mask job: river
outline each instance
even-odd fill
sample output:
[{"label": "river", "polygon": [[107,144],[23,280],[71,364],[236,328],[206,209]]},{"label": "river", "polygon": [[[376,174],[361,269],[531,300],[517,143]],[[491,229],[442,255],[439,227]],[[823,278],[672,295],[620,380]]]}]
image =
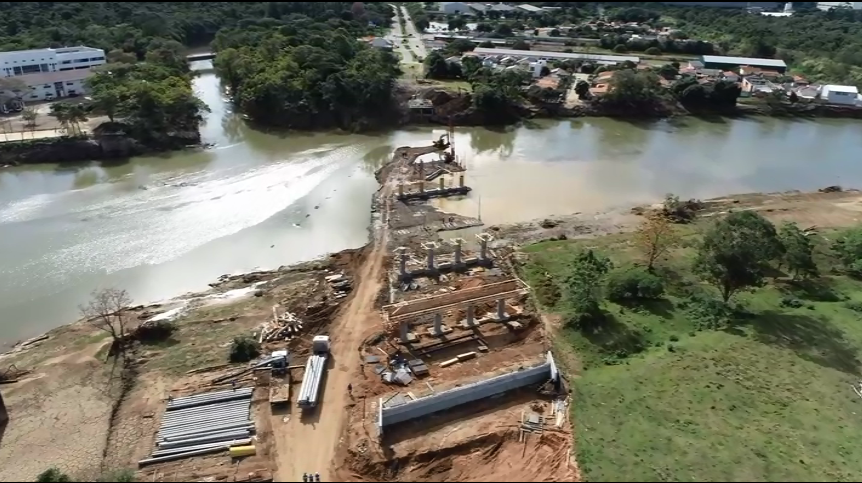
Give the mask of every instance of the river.
[{"label": "river", "polygon": [[[429,145],[444,129],[418,128],[376,135],[268,133],[251,130],[229,109],[209,62],[198,62],[195,89],[212,110],[202,131],[204,141],[215,144],[214,149],[137,158],[118,166],[32,166],[0,170],[0,341],[8,342],[36,335],[77,318],[77,309],[94,289],[111,286],[125,288],[138,303],[151,302],[202,289],[220,275],[290,264],[366,243],[368,232],[370,195],[378,188],[372,174],[399,145]],[[440,201],[441,208],[476,216],[492,224],[655,201],[670,191],[686,197],[707,197],[740,192],[809,189],[835,184],[862,186],[862,170],[856,158],[862,147],[861,123],[846,121],[731,120],[711,122],[689,119],[676,123],[637,124],[603,119],[536,123],[506,130],[458,129],[454,141],[458,156],[468,164],[467,182],[475,189],[468,199]]]}]

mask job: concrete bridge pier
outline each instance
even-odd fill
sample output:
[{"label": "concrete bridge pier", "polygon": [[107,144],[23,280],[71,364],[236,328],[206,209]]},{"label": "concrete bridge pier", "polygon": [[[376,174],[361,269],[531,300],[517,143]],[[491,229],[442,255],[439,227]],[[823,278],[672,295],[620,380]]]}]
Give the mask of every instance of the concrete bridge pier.
[{"label": "concrete bridge pier", "polygon": [[435,335],[439,335],[438,336],[443,334],[442,323],[442,313],[437,312],[439,313],[435,313],[434,318],[434,331]]},{"label": "concrete bridge pier", "polygon": [[497,317],[498,321],[505,321],[508,317],[506,311],[506,299],[498,299],[497,302]]},{"label": "concrete bridge pier", "polygon": [[465,310],[466,321],[466,325],[469,327],[475,327],[474,315],[475,307],[472,305],[468,305]]}]

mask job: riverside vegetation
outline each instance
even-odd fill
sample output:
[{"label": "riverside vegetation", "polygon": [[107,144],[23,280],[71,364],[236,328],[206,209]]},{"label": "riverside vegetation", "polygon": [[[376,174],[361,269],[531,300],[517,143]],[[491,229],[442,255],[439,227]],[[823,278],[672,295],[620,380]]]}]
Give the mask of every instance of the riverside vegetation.
[{"label": "riverside vegetation", "polygon": [[698,219],[691,208],[670,197],[663,212],[647,216],[636,232],[585,240],[546,241],[525,247],[528,260],[521,269],[542,307],[562,319],[561,335],[555,342],[557,350],[577,357],[582,373],[574,382],[577,403],[573,405],[578,462],[585,477],[591,480],[800,480],[818,478],[849,480],[862,469],[859,460],[862,450],[854,432],[859,400],[848,386],[859,382],[862,333],[858,321],[862,305],[862,226],[839,229],[810,229],[786,222],[778,227],[755,211],[736,211],[720,218]]}]

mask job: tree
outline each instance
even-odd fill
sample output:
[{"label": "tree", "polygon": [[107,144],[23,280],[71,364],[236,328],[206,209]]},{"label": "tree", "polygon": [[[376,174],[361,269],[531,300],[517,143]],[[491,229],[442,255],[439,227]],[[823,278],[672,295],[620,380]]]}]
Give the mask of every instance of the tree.
[{"label": "tree", "polygon": [[38,117],[38,112],[35,108],[31,107],[26,107],[21,114],[22,119],[26,122],[26,126],[33,128],[36,126],[36,121]]},{"label": "tree", "polygon": [[540,76],[542,77],[549,76],[551,73],[551,71],[549,67],[545,65],[540,69]]},{"label": "tree", "polygon": [[105,288],[107,289],[92,291],[90,300],[87,305],[78,307],[85,321],[92,326],[108,333],[112,337],[114,354],[123,353],[127,339],[127,332],[130,322],[130,318],[126,311],[133,301],[125,290],[113,288]]},{"label": "tree", "polygon": [[476,31],[485,33],[490,32],[494,30],[493,26],[487,23],[478,23],[476,27]]},{"label": "tree", "polygon": [[602,283],[605,276],[613,266],[609,259],[588,249],[576,256],[563,283],[561,296],[566,310],[569,323],[581,329],[593,329],[603,319],[600,304]]},{"label": "tree", "polygon": [[114,122],[118,109],[119,109],[122,96],[121,87],[102,89],[92,94],[93,106],[94,108],[108,117],[110,122]]},{"label": "tree", "polygon": [[579,80],[575,86],[575,91],[578,96],[579,100],[584,100],[588,98],[590,91],[590,85],[587,81],[583,80]]},{"label": "tree", "polygon": [[654,46],[646,49],[644,52],[646,55],[657,56],[662,54],[662,52],[660,48]]},{"label": "tree", "polygon": [[133,63],[137,61],[137,57],[132,53],[123,51],[122,49],[114,49],[106,54],[106,58],[109,63],[116,63],[129,64]]},{"label": "tree", "polygon": [[627,52],[627,48],[626,45],[622,44],[618,44],[613,47],[613,52],[618,53],[623,53]]},{"label": "tree", "polygon": [[530,44],[524,40],[518,40],[513,44],[512,49],[515,50],[530,50]]},{"label": "tree", "polygon": [[635,233],[635,245],[641,253],[646,263],[647,270],[653,272],[655,262],[665,255],[669,251],[678,246],[680,240],[671,220],[660,211],[645,218]]},{"label": "tree", "polygon": [[465,28],[467,21],[461,16],[456,16],[449,19],[448,24],[448,29],[451,31],[456,31]]},{"label": "tree", "polygon": [[51,109],[48,116],[54,117],[57,121],[63,131],[69,132],[70,128],[69,121],[68,108],[69,104],[62,102],[57,102],[51,105]]},{"label": "tree", "polygon": [[551,30],[550,29],[549,36],[552,37],[560,37],[561,35],[561,33],[559,29],[555,28]]},{"label": "tree", "polygon": [[56,468],[51,468],[39,474],[36,481],[42,483],[63,483],[72,481],[69,476],[62,472]]},{"label": "tree", "polygon": [[846,230],[838,235],[832,244],[832,250],[847,273],[856,277],[862,276],[862,226],[857,226]]},{"label": "tree", "polygon": [[709,228],[698,247],[694,265],[695,271],[701,275],[705,280],[718,288],[725,303],[737,292],[746,288],[760,286],[769,267],[769,262],[776,259],[783,254],[774,226],[760,215],[752,211],[733,212]]},{"label": "tree", "polygon": [[22,93],[29,89],[27,84],[21,80],[14,77],[8,77],[6,78],[0,78],[0,91],[5,91],[13,94],[11,97],[20,98]]},{"label": "tree", "polygon": [[512,27],[507,23],[502,23],[497,26],[495,33],[495,36],[504,38],[513,36],[513,31]]},{"label": "tree", "polygon": [[678,67],[676,67],[671,64],[665,64],[659,68],[658,74],[667,80],[672,80],[679,74]]},{"label": "tree", "polygon": [[779,238],[784,248],[785,252],[783,260],[786,262],[788,268],[792,273],[794,281],[800,278],[807,278],[817,276],[818,272],[816,264],[813,258],[813,245],[808,237],[795,223],[789,222],[785,222],[782,226],[779,232]]},{"label": "tree", "polygon": [[664,90],[661,86],[657,75],[646,71],[627,70],[616,71],[609,82],[611,89],[600,99],[604,103],[619,108],[649,109],[660,103],[664,95]]}]

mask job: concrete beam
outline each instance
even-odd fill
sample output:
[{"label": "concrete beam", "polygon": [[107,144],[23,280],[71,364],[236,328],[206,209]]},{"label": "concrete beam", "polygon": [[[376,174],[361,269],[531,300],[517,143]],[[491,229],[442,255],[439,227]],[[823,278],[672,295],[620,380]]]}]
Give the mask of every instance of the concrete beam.
[{"label": "concrete beam", "polygon": [[451,293],[384,306],[384,312],[389,320],[393,322],[418,317],[436,312],[446,312],[466,303],[473,305],[504,299],[516,298],[529,292],[529,288],[517,278],[511,280],[489,284],[470,289],[456,291]]}]

